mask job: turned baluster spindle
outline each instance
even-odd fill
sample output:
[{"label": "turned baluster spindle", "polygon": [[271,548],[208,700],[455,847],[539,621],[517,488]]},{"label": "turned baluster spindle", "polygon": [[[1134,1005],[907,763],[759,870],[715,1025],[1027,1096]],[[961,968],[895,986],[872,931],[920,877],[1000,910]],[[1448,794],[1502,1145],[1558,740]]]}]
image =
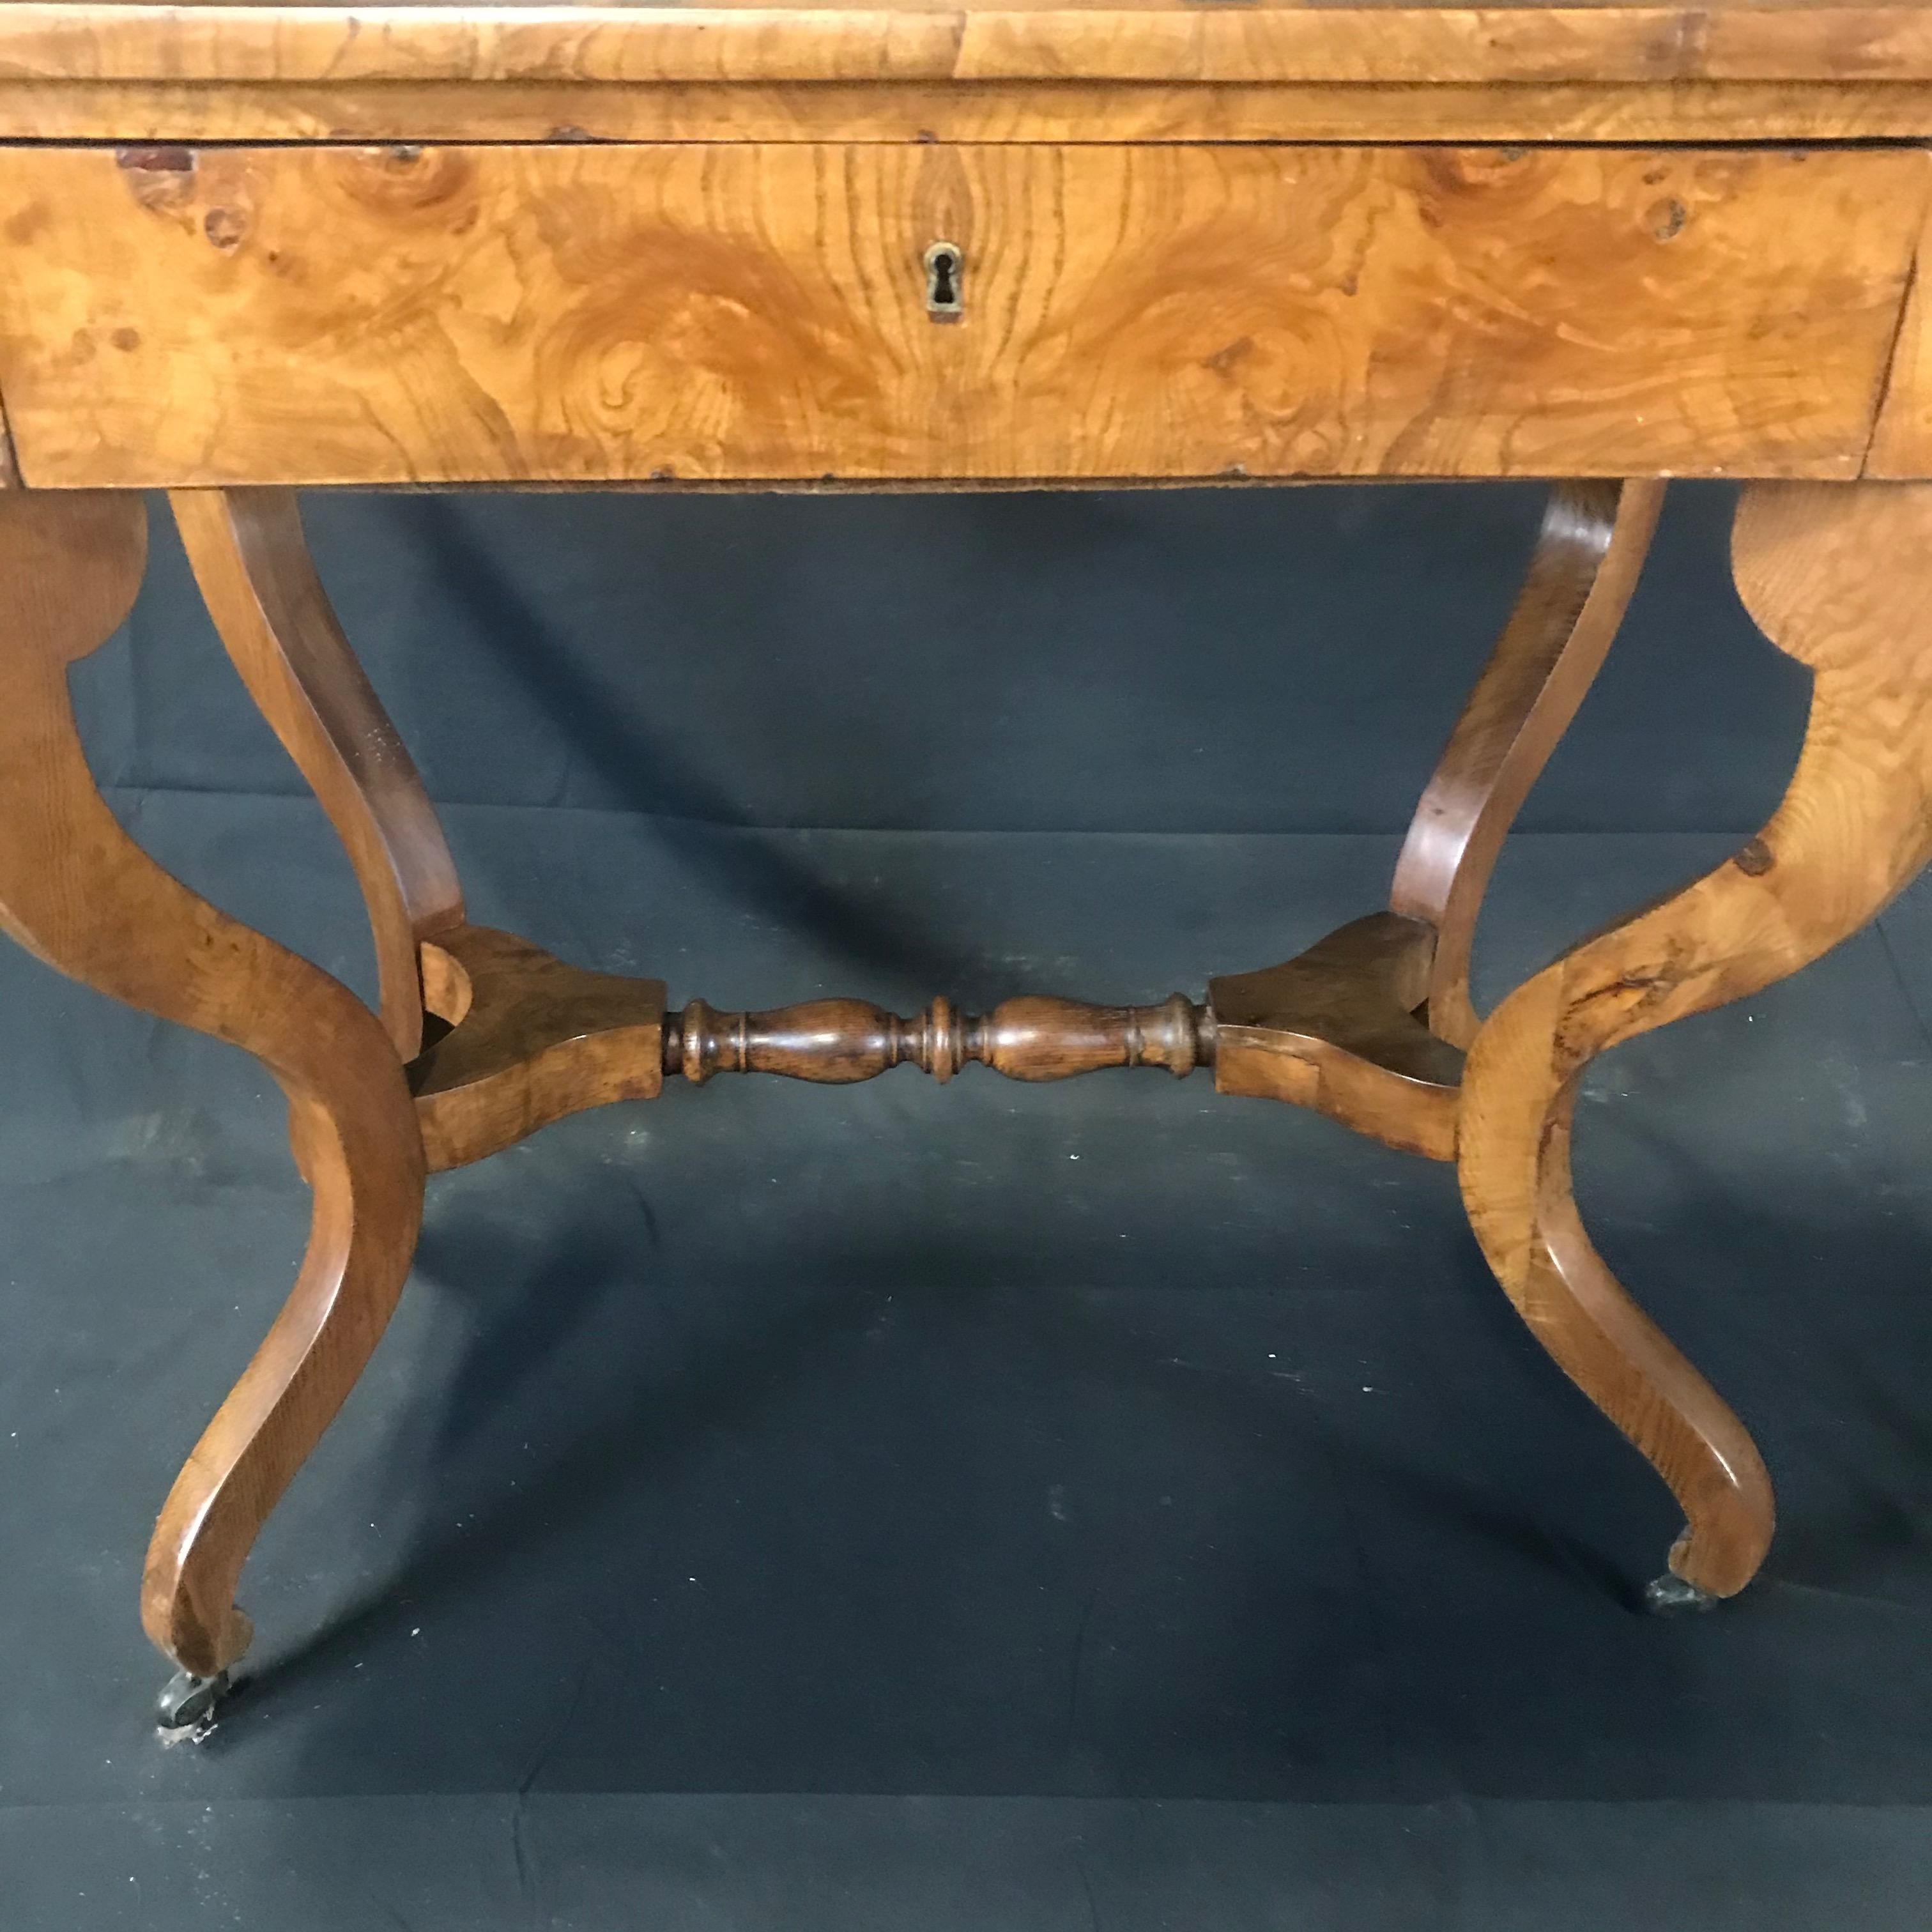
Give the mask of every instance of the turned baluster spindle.
[{"label": "turned baluster spindle", "polygon": [[1011,1079],[1046,1082],[1111,1066],[1157,1066],[1183,1078],[1212,1059],[1211,1022],[1206,1011],[1177,992],[1160,1004],[1142,1007],[1102,1007],[1052,997],[1023,997],[1002,1002],[986,1019],[970,1021],[970,1055]]},{"label": "turned baluster spindle", "polygon": [[1102,1007],[1058,998],[1027,997],[1004,1001],[986,1017],[964,1014],[941,997],[910,1020],[857,999],[827,999],[762,1012],[721,1012],[696,999],[665,1024],[664,1070],[700,1084],[717,1072],[760,1072],[830,1084],[866,1081],[902,1063],[914,1064],[944,1083],[970,1061],[988,1065],[1010,1079],[1045,1082],[1112,1066],[1159,1066],[1180,1077],[1212,1060],[1211,1019],[1205,1011],[1178,993],[1158,1005],[1134,1008]]},{"label": "turned baluster spindle", "polygon": [[838,998],[806,1002],[762,1012],[721,1012],[696,999],[666,1026],[665,1070],[699,1084],[718,1072],[764,1072],[826,1084],[850,1083],[870,1079],[902,1061],[910,1061],[944,1081],[962,1064],[958,1017],[946,1000],[935,1000],[916,1020],[908,1022],[866,1001]]}]

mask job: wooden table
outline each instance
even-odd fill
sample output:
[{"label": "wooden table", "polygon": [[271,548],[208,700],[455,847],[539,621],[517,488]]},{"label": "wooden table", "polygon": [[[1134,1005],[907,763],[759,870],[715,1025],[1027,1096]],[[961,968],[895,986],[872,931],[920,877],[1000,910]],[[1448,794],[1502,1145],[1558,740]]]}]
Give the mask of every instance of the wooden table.
[{"label": "wooden table", "polygon": [[[692,6],[0,4],[0,393],[10,451],[0,516],[0,925],[75,979],[254,1054],[289,1094],[294,1157],[314,1192],[313,1238],[290,1300],[169,1494],[146,1562],[145,1627],[176,1666],[164,1723],[203,1725],[251,1632],[234,1594],[257,1532],[369,1359],[410,1269],[427,1174],[482,1159],[573,1111],[734,1071],[854,1082],[908,1060],[943,1082],[976,1061],[1021,1081],[1136,1065],[1318,1110],[1387,1144],[1457,1165],[1471,1222],[1504,1291],[1560,1366],[1658,1469],[1688,1519],[1649,1602],[1703,1607],[1750,1580],[1772,1534],[1771,1485],[1749,1435],[1597,1256],[1572,1198],[1568,1144],[1577,1076],[1606,1048],[1792,973],[1871,919],[1932,855],[1932,332],[1915,273],[1932,202],[1932,8],[1820,0],[1458,6],[1352,0],[914,0]],[[1386,902],[1296,958],[1138,1009],[1022,993],[980,1017],[939,998],[909,1019],[842,999],[750,1015],[667,1004],[663,985],[584,971],[466,920],[454,869],[417,774],[338,628],[303,545],[295,485],[874,488],[1281,481],[1376,477],[1550,478],[1549,512],[1520,600],[1423,794]],[[1814,673],[1810,725],[1786,796],[1765,830],[1708,876],[1575,946],[1479,1020],[1468,991],[1471,932],[1506,828],[1605,657],[1672,476],[1744,479],[1733,546],[1738,590],[1766,636]],[[380,962],[380,1016],[328,975],[190,893],[130,842],[95,790],[70,716],[65,674],[125,616],[141,580],[151,488],[165,488],[208,607],[247,687],[328,812],[363,886]]]}]

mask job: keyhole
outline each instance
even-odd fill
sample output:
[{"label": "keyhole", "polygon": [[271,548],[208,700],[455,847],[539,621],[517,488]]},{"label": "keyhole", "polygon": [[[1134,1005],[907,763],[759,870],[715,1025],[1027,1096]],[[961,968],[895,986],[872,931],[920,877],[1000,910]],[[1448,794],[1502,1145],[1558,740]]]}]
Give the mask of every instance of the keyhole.
[{"label": "keyhole", "polygon": [[957,245],[947,242],[936,242],[925,252],[924,262],[927,280],[926,304],[930,318],[935,321],[956,321],[964,314],[962,286],[962,255]]}]

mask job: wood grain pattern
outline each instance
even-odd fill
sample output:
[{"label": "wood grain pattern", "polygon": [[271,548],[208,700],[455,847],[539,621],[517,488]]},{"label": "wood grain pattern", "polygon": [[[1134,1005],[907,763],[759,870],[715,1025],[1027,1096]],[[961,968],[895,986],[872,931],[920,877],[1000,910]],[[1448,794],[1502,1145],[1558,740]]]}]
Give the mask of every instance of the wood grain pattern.
[{"label": "wood grain pattern", "polygon": [[122,831],[94,785],[68,706],[67,667],[97,648],[126,614],[140,583],[145,554],[145,511],[138,497],[10,492],[0,503],[0,927],[57,970],[131,1005],[244,1048],[267,1066],[288,1094],[298,1162],[315,1196],[311,1238],[293,1293],[170,1490],[153,1535],[142,1586],[142,1620],[152,1640],[184,1670],[212,1677],[246,1648],[250,1628],[233,1603],[237,1579],[261,1524],[340,1404],[386,1325],[407,1273],[420,1220],[424,1171],[421,1144],[399,1060],[376,1018],[333,978],[206,904],[154,864]]},{"label": "wood grain pattern", "polygon": [[764,81],[1037,80],[1509,82],[1562,80],[1905,80],[1932,77],[1932,20],[1913,4],[1655,4],[1304,5],[1300,0],[1250,0],[1240,5],[1188,5],[1174,0],[896,0],[890,4],[714,4],[702,8],[621,5],[122,5],[14,2],[0,9],[0,71],[18,77],[199,81]]},{"label": "wood grain pattern", "polygon": [[432,1040],[408,1069],[430,1171],[440,1172],[484,1158],[572,1113],[620,1101],[652,1097],[662,1090],[665,994],[662,981],[627,978],[574,968],[511,934],[465,925],[440,931],[423,944],[424,979],[429,1010],[450,1029]]},{"label": "wood grain pattern", "polygon": [[1393,911],[1426,922],[1438,932],[1426,996],[1429,1027],[1443,1039],[1466,1050],[1478,1029],[1468,986],[1471,951],[1479,910],[1509,826],[1589,688],[1615,635],[1636,582],[1662,503],[1663,485],[1646,482],[1568,484],[1552,492],[1524,586],[1418,806],[1398,860],[1389,903]]},{"label": "wood grain pattern", "polygon": [[1932,207],[1928,207],[1928,226],[1918,243],[1912,277],[1864,472],[1874,478],[1900,481],[1932,476]]},{"label": "wood grain pattern", "polygon": [[[1932,140],[1932,9],[1849,0],[1718,0],[1701,7],[1166,0],[722,0],[707,6],[10,4],[0,5],[0,927],[86,984],[254,1053],[284,1087],[314,1222],[295,1292],[164,1504],[142,1585],[146,1628],[184,1670],[212,1678],[249,1642],[235,1587],[256,1533],[366,1363],[401,1290],[428,1172],[481,1159],[570,1112],[736,1070],[842,1083],[910,1062],[944,1081],[974,1062],[1026,1082],[1123,1066],[1214,1069],[1218,1090],[1305,1105],[1390,1145],[1457,1163],[1471,1222],[1506,1292],[1555,1358],[1664,1475],[1686,1514],[1671,1574],[1713,1596],[1743,1587],[1772,1533],[1770,1482],[1745,1429],[1610,1274],[1580,1222],[1570,1170],[1576,1082],[1594,1056],[1654,1026],[1767,986],[1856,929],[1932,854],[1932,484],[1757,484],[1740,507],[1734,562],[1752,614],[1815,680],[1806,743],[1778,813],[1726,866],[1558,959],[1479,1026],[1468,996],[1470,937],[1504,830],[1600,663],[1642,562],[1666,474],[1837,479],[1932,475],[1932,320],[1914,274],[1932,212],[1932,158],[1916,150],[1772,145]],[[1295,959],[1143,1008],[1026,996],[976,1016],[939,999],[910,1020],[850,999],[750,1013],[667,1010],[663,983],[584,971],[466,917],[453,865],[416,772],[340,633],[300,533],[290,484],[898,487],[1374,476],[1562,476],[1522,594],[1417,813],[1384,911],[1343,927]],[[342,836],[368,904],[382,990],[380,1022],[334,980],[196,898],[140,852],[100,800],[74,731],[64,677],[126,614],[145,554],[139,501],[92,487],[167,486],[198,583],[239,672]],[[960,248],[963,313],[934,328],[921,263],[940,237]]]},{"label": "wood grain pattern", "polygon": [[[1402,149],[788,146],[161,152],[0,150],[13,271],[0,290],[0,370],[25,477],[38,485],[342,482],[1751,473],[1850,476],[1863,461],[1926,202],[1928,161],[1915,152]],[[922,254],[941,235],[965,250],[964,318],[935,328],[925,309]]]},{"label": "wood grain pattern", "polygon": [[1760,485],[1745,493],[1732,546],[1737,584],[1750,614],[1777,645],[1812,669],[1814,687],[1806,736],[1786,796],[1767,827],[1725,865],[1636,918],[1577,946],[1509,998],[1482,1029],[1468,1058],[1460,1138],[1461,1184],[1472,1225],[1505,1290],[1554,1358],[1655,1466],[1684,1507],[1688,1526],[1669,1558],[1673,1575],[1717,1597],[1734,1594],[1758,1568],[1772,1532],[1772,1492],[1760,1456],[1741,1424],[1623,1290],[1588,1242],[1571,1190],[1570,1140],[1577,1078],[1590,1060],[1615,1045],[1688,1014],[1751,994],[1804,966],[1870,920],[1932,858],[1932,486],[1868,484],[1846,488]]},{"label": "wood grain pattern", "polygon": [[910,1021],[858,999],[825,999],[762,1012],[718,1012],[700,999],[688,1004],[665,1036],[665,1069],[699,1084],[719,1072],[766,1073],[824,1084],[868,1081],[901,1064],[915,1066],[944,1084],[969,1064],[980,1063],[1017,1082],[1051,1082],[1108,1068],[1150,1066],[1183,1077],[1213,1057],[1213,1030],[1202,1012],[1178,992],[1161,1004],[1142,1007],[1106,1007],[1052,996],[1024,996],[1003,1001],[985,1017],[963,1012],[941,997]]},{"label": "wood grain pattern", "polygon": [[1216,1087],[1219,1093],[1278,1100],[1311,1108],[1394,1148],[1444,1161],[1454,1157],[1462,1056],[1415,1016],[1426,994],[1436,933],[1425,922],[1382,912],[1345,926],[1292,960],[1261,971],[1214,978],[1208,993],[1214,1023]]},{"label": "wood grain pattern", "polygon": [[180,491],[172,498],[176,520],[205,603],[230,655],[257,705],[322,805],[351,860],[369,913],[376,954],[382,1018],[400,1056],[410,1060],[422,1047],[423,1011],[418,949],[422,939],[463,922],[464,906],[453,862],[413,763],[346,642],[314,570],[292,493],[269,490],[250,492]]},{"label": "wood grain pattern", "polygon": [[1120,83],[1092,82],[712,83],[235,83],[8,80],[0,76],[0,140],[103,140],[124,144],[285,141],[335,142],[759,142],[1052,143],[1298,142],[1829,142],[1932,138],[1932,82],[1588,84]]}]

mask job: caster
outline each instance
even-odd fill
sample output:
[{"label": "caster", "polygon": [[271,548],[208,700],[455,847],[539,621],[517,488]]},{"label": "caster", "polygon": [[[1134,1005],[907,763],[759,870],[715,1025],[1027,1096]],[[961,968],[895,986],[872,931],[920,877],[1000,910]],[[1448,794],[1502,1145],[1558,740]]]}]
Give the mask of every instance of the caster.
[{"label": "caster", "polygon": [[1646,1587],[1643,1600],[1645,1609],[1653,1615],[1676,1616],[1711,1610],[1722,1600],[1719,1597],[1670,1572],[1652,1580]]},{"label": "caster", "polygon": [[218,1704],[230,1688],[228,1672],[224,1670],[210,1678],[196,1677],[184,1670],[177,1672],[165,1687],[157,1704],[157,1724],[168,1739],[202,1735],[212,1727]]}]

